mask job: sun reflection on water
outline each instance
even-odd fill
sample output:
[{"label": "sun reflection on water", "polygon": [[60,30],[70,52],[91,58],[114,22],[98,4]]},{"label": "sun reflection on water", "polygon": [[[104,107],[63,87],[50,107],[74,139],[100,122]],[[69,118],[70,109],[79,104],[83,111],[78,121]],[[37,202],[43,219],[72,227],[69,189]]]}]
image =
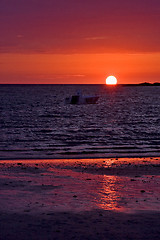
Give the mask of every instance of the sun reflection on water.
[{"label": "sun reflection on water", "polygon": [[98,208],[106,210],[120,211],[125,212],[132,212],[142,210],[153,210],[160,211],[159,198],[160,200],[159,189],[160,177],[158,176],[145,176],[139,177],[136,180],[133,178],[121,176],[122,177],[116,176],[111,176],[103,175],[102,187],[99,192],[100,196],[100,198],[98,202],[97,203]]},{"label": "sun reflection on water", "polygon": [[103,177],[102,188],[99,193],[101,197],[101,198],[98,204],[97,202],[99,208],[101,208],[105,210],[116,210],[122,208],[122,206],[120,206],[120,202],[122,201],[122,196],[120,191],[119,191],[121,187],[123,187],[120,183],[120,178],[116,176],[108,176],[104,175]]}]

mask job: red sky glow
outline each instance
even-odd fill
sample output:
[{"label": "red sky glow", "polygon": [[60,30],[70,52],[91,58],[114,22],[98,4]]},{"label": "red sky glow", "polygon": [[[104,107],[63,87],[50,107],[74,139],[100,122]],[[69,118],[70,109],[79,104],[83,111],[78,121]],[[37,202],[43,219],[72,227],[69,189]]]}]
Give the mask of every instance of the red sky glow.
[{"label": "red sky glow", "polygon": [[0,29],[1,33],[0,40],[0,83],[64,83],[105,83],[105,80],[108,75],[114,75],[118,78],[118,83],[137,83],[146,81],[151,82],[155,82],[160,81],[160,22],[160,0],[136,0],[132,1],[124,0],[88,0],[84,1],[62,0],[27,0],[0,0]]}]

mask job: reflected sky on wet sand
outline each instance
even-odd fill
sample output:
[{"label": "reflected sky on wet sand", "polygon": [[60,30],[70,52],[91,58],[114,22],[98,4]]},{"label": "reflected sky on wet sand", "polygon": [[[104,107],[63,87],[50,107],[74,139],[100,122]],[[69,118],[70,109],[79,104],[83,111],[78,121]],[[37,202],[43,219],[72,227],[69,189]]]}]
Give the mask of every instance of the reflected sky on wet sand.
[{"label": "reflected sky on wet sand", "polygon": [[[102,174],[102,168],[104,168],[105,160],[103,159],[95,161],[96,160],[68,160],[64,161],[60,160],[51,161],[38,161],[34,160],[30,161],[7,161],[1,162],[0,167],[1,176],[0,181],[1,195],[0,206],[0,210],[15,212],[26,212],[31,213],[38,212],[42,213],[50,211],[87,211],[97,209],[109,210],[127,212],[134,212],[140,210],[160,210],[160,206],[159,202],[160,198],[159,188],[160,184],[160,176],[157,174],[137,174],[136,168],[141,168],[140,161],[147,167],[154,168],[158,168],[159,164],[159,160],[154,158],[150,159],[144,159],[132,159],[122,159],[118,160],[112,159],[111,163],[114,167],[110,167],[110,174]],[[132,166],[136,166],[133,170],[132,175],[128,175],[126,169],[126,175],[113,174],[116,168],[115,165],[119,167],[123,165],[122,163],[126,164],[127,160],[128,160],[128,169]]]}]

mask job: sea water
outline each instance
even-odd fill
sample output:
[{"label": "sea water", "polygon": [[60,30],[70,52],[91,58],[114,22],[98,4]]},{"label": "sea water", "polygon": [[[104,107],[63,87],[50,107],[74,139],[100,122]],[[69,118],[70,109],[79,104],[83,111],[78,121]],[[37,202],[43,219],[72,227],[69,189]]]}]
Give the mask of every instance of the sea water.
[{"label": "sea water", "polygon": [[[97,85],[0,85],[0,159],[34,159],[43,158],[47,159],[52,158],[83,158],[139,156],[160,156],[160,87],[156,86],[131,86],[119,85],[115,86]],[[96,104],[80,105],[75,105],[65,104],[65,98],[75,94],[77,91],[81,91],[84,95],[98,95],[99,99]]]}]

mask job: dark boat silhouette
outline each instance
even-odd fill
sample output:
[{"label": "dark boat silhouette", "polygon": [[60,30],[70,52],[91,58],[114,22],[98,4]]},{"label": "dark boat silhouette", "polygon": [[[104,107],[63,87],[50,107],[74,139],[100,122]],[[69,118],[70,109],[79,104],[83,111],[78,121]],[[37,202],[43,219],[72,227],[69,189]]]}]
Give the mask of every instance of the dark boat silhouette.
[{"label": "dark boat silhouette", "polygon": [[68,97],[65,99],[65,103],[68,104],[94,104],[98,101],[99,97],[100,96],[83,96],[79,91],[77,94],[70,97]]}]

